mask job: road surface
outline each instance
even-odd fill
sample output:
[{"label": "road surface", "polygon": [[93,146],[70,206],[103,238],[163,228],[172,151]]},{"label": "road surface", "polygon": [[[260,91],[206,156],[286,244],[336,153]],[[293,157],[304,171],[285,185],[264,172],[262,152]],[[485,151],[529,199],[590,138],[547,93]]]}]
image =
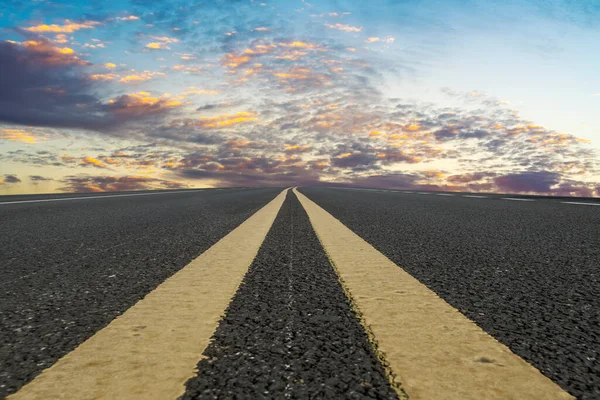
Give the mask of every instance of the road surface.
[{"label": "road surface", "polygon": [[67,398],[103,397],[138,398],[229,398],[531,398],[533,392],[547,398],[600,398],[600,204],[592,199],[543,198],[514,196],[320,188],[300,188],[300,203],[293,191],[282,192],[282,188],[202,190],[68,195],[0,196],[0,212],[0,398],[50,398],[67,393]]}]

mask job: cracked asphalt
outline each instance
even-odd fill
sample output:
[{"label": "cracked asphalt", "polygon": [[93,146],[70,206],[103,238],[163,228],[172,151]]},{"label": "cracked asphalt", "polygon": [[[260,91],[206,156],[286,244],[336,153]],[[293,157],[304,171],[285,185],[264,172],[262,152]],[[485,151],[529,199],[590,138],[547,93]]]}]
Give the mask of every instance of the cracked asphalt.
[{"label": "cracked asphalt", "polygon": [[[232,230],[281,192],[278,188],[187,191],[182,193],[19,204],[5,204],[0,206],[0,343],[0,399],[12,393],[95,333]],[[50,196],[4,196],[0,201],[44,199]]]},{"label": "cracked asphalt", "polygon": [[577,398],[584,400],[600,399],[600,211],[598,207],[564,204],[552,199],[537,199],[533,202],[507,201],[500,197],[478,198],[447,197],[410,193],[322,188],[300,188],[303,193],[485,330]]},{"label": "cracked asphalt", "polygon": [[352,308],[302,206],[290,190],[281,210],[218,328],[198,367],[198,376],[188,381],[187,390],[182,399],[296,398],[398,399],[397,395],[387,380],[384,370],[372,349],[367,336]]}]

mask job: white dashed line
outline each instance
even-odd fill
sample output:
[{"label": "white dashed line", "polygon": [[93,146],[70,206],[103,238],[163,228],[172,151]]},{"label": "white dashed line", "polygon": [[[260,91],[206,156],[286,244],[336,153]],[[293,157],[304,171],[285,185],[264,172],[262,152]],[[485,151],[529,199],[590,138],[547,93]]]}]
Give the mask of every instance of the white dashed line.
[{"label": "white dashed line", "polygon": [[532,202],[536,200],[532,199],[518,198],[517,198],[500,198],[504,200],[519,201],[527,201]]},{"label": "white dashed line", "polygon": [[462,195],[462,197],[471,198],[488,198],[487,196],[471,195]]},{"label": "white dashed line", "polygon": [[425,195],[429,195],[430,193],[423,192],[419,192],[416,194]]},{"label": "white dashed line", "polygon": [[438,193],[435,195],[442,196],[455,196],[454,194]]},{"label": "white dashed line", "polygon": [[600,206],[600,203],[596,203],[578,202],[562,202],[560,203],[566,204],[583,205],[596,206]]},{"label": "white dashed line", "polygon": [[184,191],[176,191],[153,193],[146,193],[128,194],[114,195],[96,196],[92,196],[65,198],[42,199],[34,200],[15,201],[9,202],[1,202],[0,205],[10,204],[31,203],[41,202],[62,201],[73,200],[94,199],[103,198],[126,197],[138,196],[153,195],[169,194],[182,193],[190,193],[199,190],[186,190]]}]

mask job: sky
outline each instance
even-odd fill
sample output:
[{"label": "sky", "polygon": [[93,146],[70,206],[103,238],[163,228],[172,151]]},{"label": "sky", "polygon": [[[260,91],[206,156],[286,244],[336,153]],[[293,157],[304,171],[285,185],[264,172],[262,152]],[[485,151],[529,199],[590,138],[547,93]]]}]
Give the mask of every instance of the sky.
[{"label": "sky", "polygon": [[314,185],[600,197],[600,2],[593,0],[377,0],[363,1],[158,0],[46,1],[0,0],[0,194],[108,191],[216,187]]}]

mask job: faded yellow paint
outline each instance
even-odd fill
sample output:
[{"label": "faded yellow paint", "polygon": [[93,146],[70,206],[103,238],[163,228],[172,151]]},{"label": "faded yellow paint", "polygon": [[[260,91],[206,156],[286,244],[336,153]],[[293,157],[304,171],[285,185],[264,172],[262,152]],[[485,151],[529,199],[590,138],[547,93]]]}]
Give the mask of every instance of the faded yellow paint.
[{"label": "faded yellow paint", "polygon": [[184,393],[184,383],[195,374],[195,368],[229,303],[236,291],[272,224],[285,198],[286,190],[185,267],[163,283],[132,307],[70,353],[65,356],[8,399],[12,400],[33,399],[175,399]]},{"label": "faded yellow paint", "polygon": [[503,399],[573,399],[570,395],[530,365],[501,344],[366,242],[319,206],[294,189],[338,274],[342,283],[377,345],[394,378],[411,400],[428,399],[460,400]]}]

